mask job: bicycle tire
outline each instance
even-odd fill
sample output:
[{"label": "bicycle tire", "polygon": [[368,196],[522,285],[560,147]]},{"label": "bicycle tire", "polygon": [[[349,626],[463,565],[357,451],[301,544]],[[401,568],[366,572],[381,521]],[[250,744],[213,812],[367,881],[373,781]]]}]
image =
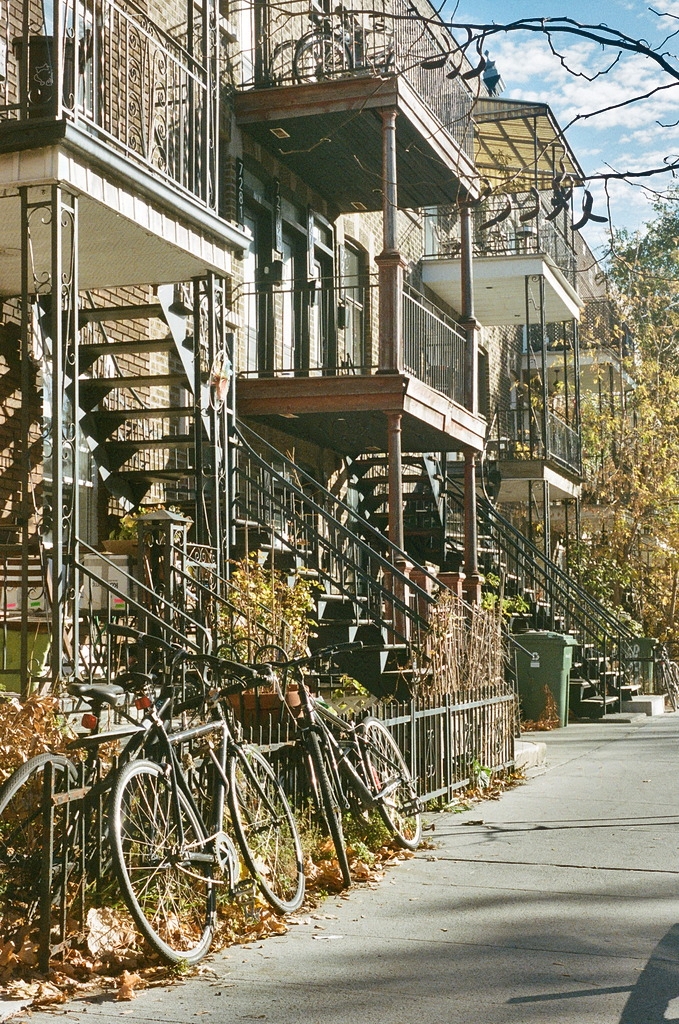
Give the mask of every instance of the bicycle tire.
[{"label": "bicycle tire", "polygon": [[303,36],[296,45],[293,60],[293,77],[298,84],[324,81],[337,75],[353,70],[353,60],[349,48],[337,38],[314,31]]},{"label": "bicycle tire", "polygon": [[[373,794],[379,813],[398,845],[411,851],[417,849],[421,838],[421,816],[415,783],[396,740],[383,723],[377,719],[368,716],[359,726],[357,735],[367,771],[367,783]],[[385,797],[380,796],[386,786],[389,791]]]},{"label": "bicycle tire", "polygon": [[678,710],[679,704],[678,698],[677,669],[675,663],[668,659],[663,663],[663,680],[664,688],[674,711]]},{"label": "bicycle tire", "polygon": [[307,737],[307,747],[309,767],[312,774],[320,805],[319,809],[325,821],[335,849],[343,883],[346,888],[351,885],[351,875],[343,832],[341,808],[332,778],[332,772],[328,771],[325,752],[316,733],[310,732]]},{"label": "bicycle tire", "polygon": [[184,838],[182,849],[177,850],[177,832],[179,825],[172,781],[167,776],[163,767],[151,761],[137,760],[128,763],[118,773],[112,788],[109,810],[109,828],[113,868],[124,899],[137,926],[152,948],[170,963],[197,964],[209,950],[213,936],[216,898],[209,862],[189,861],[188,865],[180,863],[188,850],[205,849],[208,840],[203,826],[182,792],[176,793]]},{"label": "bicycle tire", "polygon": [[35,756],[17,768],[0,787],[0,883],[6,873],[7,891],[21,898],[23,888],[33,888],[42,873],[43,830],[42,806],[45,766],[51,762],[54,769],[55,791],[64,791],[66,779],[71,786],[78,780],[76,766],[64,755],[47,752]]},{"label": "bicycle tire", "polygon": [[279,913],[286,914],[299,909],[304,899],[305,883],[302,848],[294,817],[282,788],[272,768],[264,756],[252,747],[240,747],[231,748],[227,766],[227,776],[229,781],[228,804],[234,831],[246,865],[268,903]]}]

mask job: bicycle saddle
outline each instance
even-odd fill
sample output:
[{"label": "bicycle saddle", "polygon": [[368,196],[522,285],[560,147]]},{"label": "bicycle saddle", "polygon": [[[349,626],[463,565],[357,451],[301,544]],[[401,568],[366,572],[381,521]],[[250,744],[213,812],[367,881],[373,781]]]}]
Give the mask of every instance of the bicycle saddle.
[{"label": "bicycle saddle", "polygon": [[125,694],[123,687],[113,684],[98,683],[96,684],[74,683],[68,685],[67,690],[71,695],[96,703],[107,703],[113,706],[117,705]]}]

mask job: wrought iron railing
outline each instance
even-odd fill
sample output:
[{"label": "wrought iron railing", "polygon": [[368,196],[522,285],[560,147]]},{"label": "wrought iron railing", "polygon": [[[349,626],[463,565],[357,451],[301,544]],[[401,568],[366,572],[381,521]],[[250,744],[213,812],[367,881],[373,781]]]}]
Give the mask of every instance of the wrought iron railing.
[{"label": "wrought iron railing", "polygon": [[[487,500],[479,497],[476,502],[485,571],[501,571],[504,575],[507,596],[531,594],[533,604],[532,613],[536,627],[574,634],[578,637],[583,663],[581,671],[590,673],[591,680],[598,686],[607,687],[607,679],[601,675],[607,670],[616,674],[617,682],[612,684],[621,696],[619,683],[630,669],[629,646],[634,637],[632,631],[526,537]],[[447,492],[453,506],[461,513],[464,508],[464,489],[458,480],[449,477]]]},{"label": "wrought iron railing", "polygon": [[580,474],[582,470],[582,447],[580,433],[550,410],[547,415],[547,444],[544,443],[542,415],[539,409],[526,405],[515,409],[499,410],[495,420],[495,428],[488,440],[488,451],[501,460],[552,459],[571,471]]},{"label": "wrought iron railing", "polygon": [[[436,599],[410,580],[397,566],[399,559],[407,560],[405,553],[392,546],[388,549],[392,560],[384,556],[385,539],[377,530],[372,530],[356,512],[248,428],[242,426],[237,429],[234,446],[234,504],[236,518],[255,535],[264,530],[282,552],[290,552],[303,560],[306,570],[314,572],[319,582],[330,591],[354,599],[362,599],[362,607],[370,620],[384,631],[385,640],[408,643],[415,656],[424,649],[424,637],[428,628],[427,609]],[[366,531],[374,535],[375,548],[364,538]]]},{"label": "wrought iron railing", "polygon": [[317,82],[354,76],[400,75],[405,79],[452,137],[471,155],[472,147],[471,114],[473,98],[465,83],[458,78],[449,78],[441,68],[430,70],[422,67],[422,61],[444,55],[456,49],[456,44],[440,20],[438,9],[423,0],[385,0],[366,6],[354,0],[322,11],[295,0],[291,2],[262,4],[249,18],[245,11],[250,41],[241,51],[240,85],[244,88]]},{"label": "wrought iron railing", "polygon": [[[374,276],[362,285],[347,285],[341,279],[323,278],[298,286],[287,283],[244,289],[240,296],[242,324],[241,339],[241,376],[285,376],[370,375],[378,370],[377,336],[378,331],[379,289]],[[460,404],[464,404],[464,358],[465,340],[454,320],[414,288],[404,285],[402,299],[403,321],[403,358],[405,371]]]},{"label": "wrought iron railing", "polygon": [[[0,87],[0,131],[3,121],[42,121],[67,119],[205,206],[217,208],[218,88],[212,76],[217,53],[200,53],[201,29],[188,33],[185,25],[176,39],[156,24],[130,0],[55,0],[49,5],[32,5],[25,0],[8,0],[4,43],[7,47],[7,69]],[[214,40],[219,35],[211,24],[204,36]]]},{"label": "wrought iron railing", "polygon": [[411,288],[404,286],[403,301],[403,337],[405,370],[459,404],[464,405],[464,374],[465,340],[455,322],[431,302]]},{"label": "wrought iron railing", "polygon": [[548,415],[547,428],[547,457],[555,459],[567,467],[580,473],[582,468],[581,457],[582,448],[580,434],[551,411]]},{"label": "wrought iron railing", "polygon": [[[576,255],[572,238],[572,222],[569,212],[563,211],[553,220],[546,220],[553,210],[544,193],[538,198],[533,193],[520,193],[515,195],[494,194],[487,197],[473,212],[474,221],[473,244],[475,256],[491,256],[548,255],[571,284],[575,285]],[[429,209],[425,215],[425,256],[447,258],[459,256],[461,248],[459,211],[454,206]],[[497,217],[503,217],[496,223],[492,223]]]},{"label": "wrought iron railing", "polygon": [[239,294],[242,325],[240,366],[244,375],[310,376],[370,373],[376,371],[376,351],[379,293],[375,275],[360,283],[331,277],[316,278],[302,285],[285,282],[257,287],[247,285]]}]

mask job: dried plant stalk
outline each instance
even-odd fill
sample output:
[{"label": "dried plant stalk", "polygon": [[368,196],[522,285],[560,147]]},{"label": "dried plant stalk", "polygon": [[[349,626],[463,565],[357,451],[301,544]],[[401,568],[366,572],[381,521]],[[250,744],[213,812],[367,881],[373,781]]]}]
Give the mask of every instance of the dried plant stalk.
[{"label": "dried plant stalk", "polygon": [[454,695],[464,694],[476,698],[509,692],[504,676],[505,650],[501,627],[501,614],[499,610],[488,610],[466,604],[449,590],[441,594],[430,612],[430,627],[427,637],[427,649],[430,671],[417,681],[415,696],[436,699],[447,694]]}]

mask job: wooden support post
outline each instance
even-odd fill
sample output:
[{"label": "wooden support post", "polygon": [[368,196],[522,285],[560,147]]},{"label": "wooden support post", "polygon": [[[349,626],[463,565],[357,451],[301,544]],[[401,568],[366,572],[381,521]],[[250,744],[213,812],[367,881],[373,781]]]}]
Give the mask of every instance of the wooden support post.
[{"label": "wooden support post", "polygon": [[398,229],[397,222],[398,200],[396,156],[396,109],[382,110],[383,131],[383,250],[375,260],[379,269],[379,344],[378,373],[403,373],[403,353],[402,308],[403,274],[406,264],[398,250]]},{"label": "wooden support post", "polygon": [[402,551],[404,544],[403,517],[402,451],[401,440],[401,427],[402,413],[386,413],[388,424],[388,516],[389,542]]},{"label": "wooden support post", "polygon": [[474,415],[478,415],[478,338],[479,324],[475,317],[473,283],[473,251],[471,213],[470,207],[466,204],[461,207],[460,214],[461,236],[461,323],[464,329],[466,338],[465,355],[465,375],[464,388],[466,408]]},{"label": "wooden support post", "polygon": [[476,453],[469,450],[465,452],[464,497],[465,580],[463,585],[466,598],[472,604],[480,604],[482,579],[478,570],[478,550],[476,496]]}]

